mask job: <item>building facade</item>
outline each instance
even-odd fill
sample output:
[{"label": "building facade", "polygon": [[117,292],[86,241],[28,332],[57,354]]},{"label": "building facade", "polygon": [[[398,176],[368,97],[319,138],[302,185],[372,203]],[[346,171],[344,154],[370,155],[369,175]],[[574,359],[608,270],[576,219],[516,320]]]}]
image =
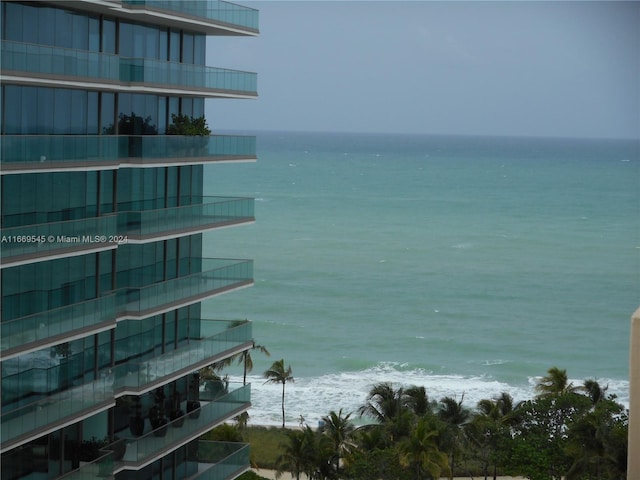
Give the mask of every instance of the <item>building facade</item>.
[{"label": "building facade", "polygon": [[206,37],[221,35],[257,36],[258,11],[218,0],[81,0],[28,2],[1,1],[1,283],[1,479],[102,477],[120,479],[234,478],[249,468],[248,445],[202,441],[202,434],[250,408],[250,385],[231,384],[223,378],[202,375],[208,368],[252,348],[251,323],[202,318],[201,301],[253,284],[252,261],[203,257],[203,232],[254,222],[253,199],[205,196],[202,170],[220,162],[254,161],[256,157],[254,137],[213,135],[197,119],[204,116],[205,99],[257,97],[256,74],[205,66]]}]

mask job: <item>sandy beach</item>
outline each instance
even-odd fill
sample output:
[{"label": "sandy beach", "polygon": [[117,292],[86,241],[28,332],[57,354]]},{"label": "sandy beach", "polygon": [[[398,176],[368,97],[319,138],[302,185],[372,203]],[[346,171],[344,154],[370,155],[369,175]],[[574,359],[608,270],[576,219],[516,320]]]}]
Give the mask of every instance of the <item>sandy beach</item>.
[{"label": "sandy beach", "polygon": [[[260,469],[253,469],[253,471],[262,476],[269,479],[276,479],[276,472],[272,470]],[[499,476],[497,480],[525,480],[524,477]],[[454,477],[454,480],[478,480],[484,478],[479,476],[474,477]],[[293,480],[292,474],[287,473],[283,473],[279,480]],[[301,478],[306,480],[306,476],[302,475]],[[444,476],[441,480],[448,480]]]}]

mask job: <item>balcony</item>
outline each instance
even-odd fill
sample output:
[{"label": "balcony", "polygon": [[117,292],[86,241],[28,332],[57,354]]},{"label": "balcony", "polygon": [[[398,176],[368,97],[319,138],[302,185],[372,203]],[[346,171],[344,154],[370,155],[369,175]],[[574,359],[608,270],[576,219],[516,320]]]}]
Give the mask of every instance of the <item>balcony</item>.
[{"label": "balcony", "polygon": [[254,73],[190,64],[155,60],[131,58],[120,58],[120,82],[131,84],[142,84],[147,87],[165,88],[169,86],[185,90],[182,94],[192,93],[199,95],[209,93],[211,97],[220,96],[232,96],[253,97],[257,96],[257,75]]},{"label": "balcony", "polygon": [[251,136],[215,135],[203,137],[199,136],[152,135],[144,136],[126,136],[36,135],[2,135],[0,144],[1,174],[78,170],[93,169],[111,169],[123,166],[170,166],[200,164],[215,162],[254,161],[256,157],[256,138]]},{"label": "balcony", "polygon": [[220,480],[233,479],[250,468],[250,449],[248,444],[221,442],[204,441],[200,440],[198,444],[197,452],[195,452],[193,462],[198,464],[197,473],[193,478],[203,480]]},{"label": "balcony", "polygon": [[143,243],[147,241],[156,241],[159,237],[166,238],[171,238],[187,234],[199,233],[216,228],[226,227],[255,221],[254,212],[254,200],[249,198],[202,197],[202,203],[198,204],[153,210],[118,212],[118,231],[120,235],[127,235],[129,243]]},{"label": "balcony", "polygon": [[116,323],[116,295],[109,295],[103,297],[7,321],[0,323],[0,357],[3,361],[27,352],[52,346],[64,341],[68,341],[81,335],[84,336],[115,327]]},{"label": "balcony", "polygon": [[[107,409],[115,404],[113,393],[113,376],[107,375],[102,379],[49,396],[35,402],[2,414],[0,422],[1,452],[5,451],[25,443],[33,439],[58,429],[65,425],[77,422],[82,419]],[[7,383],[3,379],[3,386]]]},{"label": "balcony", "polygon": [[[244,385],[214,398],[207,399],[204,395],[200,400],[202,405],[199,409],[179,418],[156,430],[146,433],[140,437],[126,439],[127,443],[126,451],[121,461],[115,462],[114,471],[129,469],[136,470],[197,438],[229,418],[236,416],[250,408],[250,385]],[[198,413],[197,419],[193,414]]]},{"label": "balcony", "polygon": [[1,268],[35,262],[45,258],[49,259],[53,257],[83,254],[117,248],[117,244],[109,240],[117,234],[117,218],[114,214],[104,216],[7,228],[2,228],[2,237],[8,240],[2,243],[2,247],[0,251]]},{"label": "balcony", "polygon": [[[120,80],[120,57],[116,55],[85,51],[12,41],[2,40],[1,45],[1,59],[0,63],[3,75],[19,75],[19,73],[35,76],[46,75],[50,80],[68,78],[74,78],[78,81],[91,81],[117,85]],[[25,79],[26,84],[30,81]]]},{"label": "balcony", "polygon": [[257,77],[255,73],[216,68],[192,64],[123,57],[117,55],[2,40],[0,67],[4,78],[11,78],[10,83],[16,83],[55,87],[59,86],[93,88],[105,91],[132,92],[139,93],[141,86],[150,93],[206,97],[257,97]]},{"label": "balcony", "polygon": [[[195,440],[187,446],[187,460],[176,467],[185,474],[184,478],[207,480],[231,480],[250,468],[250,449],[249,444]],[[105,454],[93,462],[84,465],[65,476],[65,480],[92,480],[103,477],[107,478],[112,476],[116,469],[120,470],[125,469],[121,457],[124,445],[126,454],[126,440],[120,439],[102,450]]]},{"label": "balcony", "polygon": [[214,259],[202,258],[200,272],[140,287],[127,287],[116,290],[118,309],[117,320],[142,319],[184,306],[199,302],[211,297],[233,290],[245,287],[253,284],[253,262],[248,260]]},{"label": "balcony", "polygon": [[192,17],[221,26],[227,26],[222,32],[206,30],[206,33],[212,33],[227,34],[240,31],[246,33],[258,34],[259,11],[251,8],[219,0],[122,0],[122,6],[140,7],[150,10],[167,11],[171,12],[172,16],[181,15]]},{"label": "balcony", "polygon": [[[189,340],[188,343],[176,349],[143,362],[116,366],[115,371],[115,389],[118,394],[129,394],[138,395],[194,371],[252,347],[252,325],[249,321],[236,326],[219,331],[203,338]],[[197,320],[203,331],[210,331],[219,330],[221,326],[227,327],[228,322],[224,322],[209,320]]]}]

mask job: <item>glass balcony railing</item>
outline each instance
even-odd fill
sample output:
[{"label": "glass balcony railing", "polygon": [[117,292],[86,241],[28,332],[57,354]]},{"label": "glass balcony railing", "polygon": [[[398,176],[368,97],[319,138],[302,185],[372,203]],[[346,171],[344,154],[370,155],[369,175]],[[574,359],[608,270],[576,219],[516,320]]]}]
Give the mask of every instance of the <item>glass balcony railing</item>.
[{"label": "glass balcony railing", "polygon": [[203,480],[226,480],[235,477],[250,467],[250,448],[248,444],[224,442],[217,442],[200,440],[197,444],[197,450],[193,449],[189,451],[187,461],[197,463],[198,465],[197,473],[191,478]]},{"label": "glass balcony railing", "polygon": [[174,308],[177,304],[186,305],[196,302],[213,295],[252,284],[253,280],[253,262],[249,260],[209,259],[202,259],[202,270],[196,273],[142,287],[127,287],[116,290],[118,306],[118,319],[124,319],[129,318],[133,319],[144,318],[159,312],[166,308]]},{"label": "glass balcony railing", "polygon": [[199,204],[152,210],[118,212],[118,233],[128,236],[129,240],[134,239],[154,238],[155,236],[177,232],[192,231],[236,224],[254,220],[254,200],[249,198],[202,197],[203,203]]},{"label": "glass balcony railing", "polygon": [[[197,440],[190,443],[187,448],[187,457],[186,462],[177,465],[178,470],[186,473],[185,478],[208,480],[227,480],[235,477],[250,467],[250,448],[248,444]],[[112,477],[115,472],[124,468],[122,456],[126,454],[127,440],[121,439],[105,447],[101,450],[104,454],[93,462],[85,464],[64,476],[64,480],[94,480],[101,477],[106,478]]]},{"label": "glass balcony railing", "polygon": [[94,249],[109,246],[110,242],[117,233],[118,219],[116,215],[108,215],[104,216],[16,227],[4,228],[1,235],[9,241],[3,243],[0,252],[0,257],[4,263],[13,259],[37,258],[49,255],[53,255],[61,251]]},{"label": "glass balcony railing", "polygon": [[145,59],[131,58],[120,58],[120,81],[124,82],[175,86],[193,89],[202,89],[249,95],[257,95],[257,74],[253,73],[205,66],[201,65]]},{"label": "glass balcony railing", "polygon": [[115,326],[116,316],[116,296],[112,294],[99,298],[7,321],[0,323],[0,339],[1,351],[3,360],[24,351],[33,349],[34,347],[43,348],[60,342],[61,337],[67,337],[77,332],[83,331],[90,333],[93,328],[101,327],[110,322]]},{"label": "glass balcony railing", "polygon": [[27,72],[51,76],[61,76],[80,77],[86,79],[96,79],[117,84],[120,80],[120,57],[116,55],[40,45],[2,40],[0,67],[5,72],[12,71]]},{"label": "glass balcony railing", "polygon": [[[189,343],[167,353],[143,362],[123,364],[115,367],[115,389],[120,392],[124,391],[135,392],[140,391],[152,384],[157,383],[182,372],[195,370],[204,363],[211,364],[219,359],[226,358],[236,350],[252,341],[252,325],[249,321],[234,327],[225,329],[205,338],[190,340]],[[222,325],[227,325],[227,322],[197,320],[204,332],[210,328],[218,328]]]},{"label": "glass balcony railing", "polygon": [[0,421],[0,437],[3,450],[36,434],[44,427],[48,428],[68,422],[75,421],[83,414],[105,409],[114,404],[113,375],[106,375],[99,380],[46,397],[41,400],[3,414]]},{"label": "glass balcony railing", "polygon": [[217,91],[247,95],[257,95],[257,74],[253,73],[185,63],[122,57],[118,55],[2,40],[0,67],[4,72],[25,72],[31,74],[46,76],[50,79],[60,77],[72,77],[88,81],[96,81],[112,83],[125,86],[129,83],[153,84],[157,86],[181,87],[194,90]]},{"label": "glass balcony railing", "polygon": [[122,462],[123,467],[134,467],[150,461],[160,456],[166,451],[167,445],[179,445],[184,444],[207,431],[228,418],[243,412],[250,407],[250,385],[247,384],[219,396],[213,401],[208,402],[201,397],[201,407],[196,411],[200,414],[195,418],[188,414],[172,421],[156,430],[149,432],[138,438],[127,438],[128,444]]},{"label": "glass balcony railing", "polygon": [[196,159],[198,163],[212,161],[252,160],[256,158],[256,138],[251,136],[216,135],[208,136],[180,136],[168,135],[124,136],[107,135],[99,136],[62,135],[1,135],[0,140],[0,159],[4,170],[19,168],[32,169],[47,169],[65,167],[97,166],[101,164],[114,166],[120,163],[169,164],[187,164]]},{"label": "glass balcony railing", "polygon": [[243,27],[258,32],[259,14],[258,10],[243,6],[223,1],[215,0],[122,0],[123,5],[141,6],[158,9],[167,10],[172,12],[185,14],[190,16],[202,18],[212,21],[234,26]]},{"label": "glass balcony railing", "polygon": [[129,158],[140,158],[144,164],[154,159],[166,160],[171,159],[209,159],[213,161],[256,158],[256,137],[250,136],[217,135],[205,136],[145,135],[141,136],[121,137],[118,155],[120,159]]}]

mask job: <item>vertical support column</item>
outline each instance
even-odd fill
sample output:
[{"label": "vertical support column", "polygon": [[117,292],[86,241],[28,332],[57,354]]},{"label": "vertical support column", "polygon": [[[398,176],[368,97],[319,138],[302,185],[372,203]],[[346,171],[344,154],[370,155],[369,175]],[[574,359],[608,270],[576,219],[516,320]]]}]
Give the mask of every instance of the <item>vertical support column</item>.
[{"label": "vertical support column", "polygon": [[630,341],[629,390],[630,395],[629,406],[628,454],[627,475],[627,479],[640,479],[640,456],[636,454],[640,451],[640,309],[639,307],[631,317]]}]

